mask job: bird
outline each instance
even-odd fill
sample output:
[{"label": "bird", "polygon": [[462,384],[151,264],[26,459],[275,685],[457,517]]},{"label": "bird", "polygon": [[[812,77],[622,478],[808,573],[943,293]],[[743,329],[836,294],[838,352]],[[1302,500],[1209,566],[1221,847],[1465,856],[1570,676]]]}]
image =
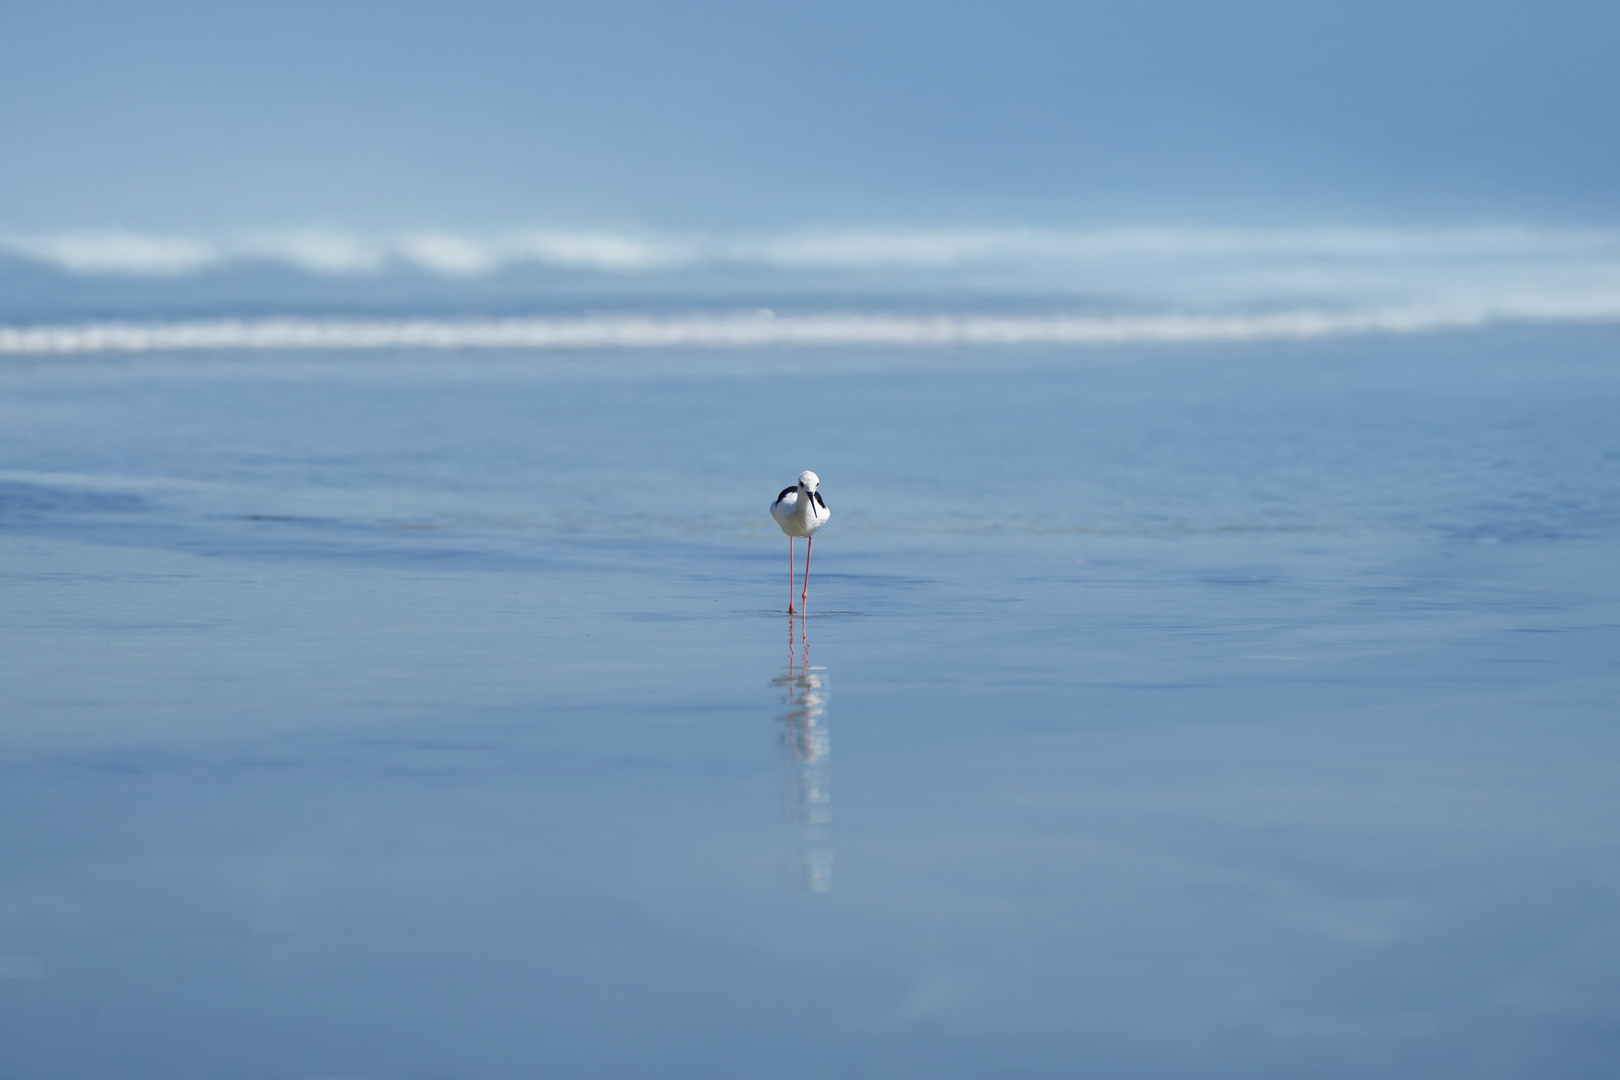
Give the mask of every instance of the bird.
[{"label": "bird", "polygon": [[800,474],[796,485],[783,489],[770,507],[771,516],[790,539],[790,615],[795,611],[793,599],[794,582],[795,538],[803,536],[807,541],[806,562],[802,593],[799,598],[800,612],[807,603],[809,567],[813,534],[830,519],[830,511],[818,490],[819,478],[816,473],[807,470]]}]

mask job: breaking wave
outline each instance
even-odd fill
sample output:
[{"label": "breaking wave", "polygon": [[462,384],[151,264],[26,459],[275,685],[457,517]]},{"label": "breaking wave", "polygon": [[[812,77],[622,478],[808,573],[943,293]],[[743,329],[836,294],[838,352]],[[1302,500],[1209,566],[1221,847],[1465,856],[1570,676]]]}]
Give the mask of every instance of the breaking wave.
[{"label": "breaking wave", "polygon": [[1045,268],[1186,262],[1233,264],[1268,262],[1387,265],[1513,263],[1620,262],[1620,230],[1535,228],[1413,229],[1362,227],[1276,229],[1139,227],[1106,229],[1029,229],[815,230],[776,235],[725,236],[567,231],[512,231],[484,235],[429,230],[382,236],[307,230],[245,232],[211,238],[112,231],[79,231],[46,235],[0,234],[0,252],[79,274],[170,276],[199,273],[241,263],[269,262],[319,274],[364,274],[399,265],[448,276],[478,276],[524,265],[630,273],[724,264],[786,268],[960,268],[995,265]]},{"label": "breaking wave", "polygon": [[774,314],[768,311],[672,316],[621,315],[580,317],[445,320],[281,319],[153,322],[104,322],[0,328],[0,354],[70,354],[197,350],[527,349],[532,350],[628,349],[662,347],[1053,345],[1087,346],[1308,339],[1360,334],[1406,334],[1476,327],[1499,322],[1620,321],[1620,290],[1580,297],[1524,297],[1485,304],[1419,306],[1358,311],[1286,311],[1251,314],[1051,315]]},{"label": "breaking wave", "polygon": [[[389,237],[310,231],[240,233],[214,239],[115,232],[0,237],[0,256],[53,269],[65,278],[28,279],[31,299],[11,304],[10,326],[0,325],[0,355],[227,349],[568,349],[825,345],[1085,345],[1315,338],[1349,334],[1426,332],[1507,321],[1620,320],[1620,231],[1517,228],[1435,230],[1379,228],[1221,229],[1216,228],[833,230],[746,236],[533,231],[480,235],[422,231]],[[310,283],[292,288],[251,274],[219,278],[229,268],[266,264],[294,269]],[[380,274],[403,269],[428,276],[402,292]],[[602,296],[618,314],[583,315]],[[492,308],[514,311],[519,318],[476,317]],[[512,277],[527,267],[546,270],[544,279]],[[168,281],[162,286],[122,284],[136,279]],[[242,318],[245,311],[271,312],[282,317]],[[761,304],[793,313],[760,312]]]}]

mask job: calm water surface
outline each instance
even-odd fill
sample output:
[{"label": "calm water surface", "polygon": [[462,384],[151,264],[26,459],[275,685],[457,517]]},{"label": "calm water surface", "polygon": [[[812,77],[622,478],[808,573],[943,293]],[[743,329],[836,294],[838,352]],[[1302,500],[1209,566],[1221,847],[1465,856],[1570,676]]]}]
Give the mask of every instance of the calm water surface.
[{"label": "calm water surface", "polygon": [[[9,1078],[1032,1077],[1610,1078],[1620,1067],[1620,371],[1615,330],[1563,328],[1326,344],[1065,352],[658,354],[638,356],[210,356],[8,361],[0,373],[0,671],[0,1075]],[[816,548],[808,619],[788,620],[785,546],[764,508],[803,468],[818,470],[834,516]]]}]

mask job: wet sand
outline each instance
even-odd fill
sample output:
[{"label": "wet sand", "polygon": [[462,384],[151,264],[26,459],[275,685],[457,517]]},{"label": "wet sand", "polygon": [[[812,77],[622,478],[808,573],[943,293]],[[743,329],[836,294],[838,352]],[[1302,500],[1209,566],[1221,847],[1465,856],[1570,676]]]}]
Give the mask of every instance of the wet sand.
[{"label": "wet sand", "polygon": [[[0,888],[0,1069],[18,1076],[1029,1076],[1605,1076],[1618,1058],[1620,919],[1615,915],[1620,614],[1620,381],[1613,330],[1559,329],[1283,346],[1064,352],[683,354],[638,359],[201,357],[8,363],[0,375],[0,566],[5,589]],[[788,623],[783,543],[764,507],[801,468],[818,470],[834,518],[817,542],[808,620]],[[802,401],[818,421],[794,439],[776,418]]]}]

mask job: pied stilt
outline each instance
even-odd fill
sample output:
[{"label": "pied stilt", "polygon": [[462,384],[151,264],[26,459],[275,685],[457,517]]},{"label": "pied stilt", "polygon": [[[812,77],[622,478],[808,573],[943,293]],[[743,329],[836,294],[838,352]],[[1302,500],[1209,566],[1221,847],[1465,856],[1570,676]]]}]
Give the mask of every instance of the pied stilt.
[{"label": "pied stilt", "polygon": [[771,515],[790,540],[790,614],[795,611],[793,599],[794,582],[795,538],[803,536],[808,541],[803,587],[799,600],[801,612],[807,601],[812,535],[830,519],[830,512],[818,490],[819,478],[814,472],[806,471],[800,474],[797,485],[783,489],[770,508]]}]

